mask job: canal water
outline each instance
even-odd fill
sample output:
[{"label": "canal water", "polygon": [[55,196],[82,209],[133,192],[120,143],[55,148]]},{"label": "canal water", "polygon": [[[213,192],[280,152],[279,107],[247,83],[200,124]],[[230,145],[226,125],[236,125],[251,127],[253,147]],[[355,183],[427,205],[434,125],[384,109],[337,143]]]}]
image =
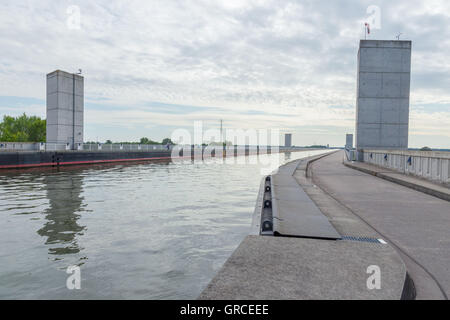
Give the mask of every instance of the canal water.
[{"label": "canal water", "polygon": [[[192,163],[154,162],[100,166],[66,167],[60,170],[48,169],[0,172],[0,299],[195,299],[243,239],[249,232],[256,198],[262,176],[267,167],[267,157],[264,163],[255,155],[233,163]],[[269,155],[270,163],[276,164],[324,152],[320,150]],[[66,285],[68,266],[80,266],[81,289],[69,290]]]}]

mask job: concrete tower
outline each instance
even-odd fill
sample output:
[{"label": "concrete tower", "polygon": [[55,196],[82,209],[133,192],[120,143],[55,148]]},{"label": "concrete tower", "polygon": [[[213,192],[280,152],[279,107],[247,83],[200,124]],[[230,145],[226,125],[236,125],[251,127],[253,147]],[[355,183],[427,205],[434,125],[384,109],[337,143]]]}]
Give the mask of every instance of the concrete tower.
[{"label": "concrete tower", "polygon": [[358,55],[358,69],[356,115],[356,148],[359,151],[366,148],[404,149],[408,147],[409,100],[410,90],[411,46],[411,41],[361,40]]},{"label": "concrete tower", "polygon": [[292,134],[288,133],[290,134],[285,134],[285,147],[291,147],[292,145]]},{"label": "concrete tower", "polygon": [[353,149],[353,134],[346,134],[346,141],[345,148],[349,150],[352,149]]},{"label": "concrete tower", "polygon": [[84,78],[80,75],[68,73],[60,70],[55,71],[47,74],[47,109],[46,140],[48,144],[58,144],[57,149],[63,149],[68,143],[71,150],[76,148],[79,143],[83,144],[83,125],[84,103]]}]

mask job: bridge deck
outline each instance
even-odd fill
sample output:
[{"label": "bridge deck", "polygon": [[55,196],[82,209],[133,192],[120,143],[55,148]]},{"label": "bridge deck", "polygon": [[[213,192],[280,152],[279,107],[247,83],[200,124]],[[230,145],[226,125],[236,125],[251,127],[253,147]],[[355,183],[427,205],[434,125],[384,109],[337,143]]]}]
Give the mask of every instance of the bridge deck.
[{"label": "bridge deck", "polygon": [[342,205],[361,218],[378,232],[383,238],[396,247],[406,265],[407,269],[415,283],[418,298],[446,298],[450,293],[450,202],[435,197],[377,177],[344,166],[342,162],[343,153],[339,152],[326,157],[313,163],[311,170],[314,183],[325,191]]}]

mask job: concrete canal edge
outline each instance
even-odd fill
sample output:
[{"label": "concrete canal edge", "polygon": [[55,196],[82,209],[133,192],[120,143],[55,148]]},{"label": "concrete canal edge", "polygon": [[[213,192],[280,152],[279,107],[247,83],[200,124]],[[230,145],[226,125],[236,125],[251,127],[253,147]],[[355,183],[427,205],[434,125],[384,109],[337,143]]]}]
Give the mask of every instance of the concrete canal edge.
[{"label": "concrete canal edge", "polygon": [[[323,299],[413,299],[415,295],[414,285],[407,273],[404,262],[393,247],[381,239],[379,235],[350,212],[332,202],[331,198],[312,183],[306,174],[309,163],[327,155],[321,155],[296,161],[294,173],[298,186],[304,190],[343,238],[338,240],[309,237],[275,236],[267,236],[261,235],[260,221],[265,193],[265,178],[261,183],[253,216],[251,234],[245,238],[197,299]],[[373,287],[372,278],[375,274],[374,270],[381,270],[381,287]],[[309,214],[302,209],[297,214]]]}]

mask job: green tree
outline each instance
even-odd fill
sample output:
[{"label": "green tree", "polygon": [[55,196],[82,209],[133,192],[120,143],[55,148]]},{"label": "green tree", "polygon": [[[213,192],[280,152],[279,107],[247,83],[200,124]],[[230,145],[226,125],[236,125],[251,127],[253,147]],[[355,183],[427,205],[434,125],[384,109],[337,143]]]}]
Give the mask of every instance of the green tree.
[{"label": "green tree", "polygon": [[40,117],[34,116],[27,116],[24,112],[24,114],[18,117],[13,117],[4,115],[3,120],[0,124],[0,141],[11,142],[45,142],[46,136],[46,120],[42,120]]},{"label": "green tree", "polygon": [[170,138],[166,138],[164,139],[163,139],[161,144],[164,145],[171,144],[169,145],[174,145],[174,144]]},{"label": "green tree", "polygon": [[140,139],[140,144],[160,144],[157,142],[152,140],[147,138],[148,137],[144,137]]}]

